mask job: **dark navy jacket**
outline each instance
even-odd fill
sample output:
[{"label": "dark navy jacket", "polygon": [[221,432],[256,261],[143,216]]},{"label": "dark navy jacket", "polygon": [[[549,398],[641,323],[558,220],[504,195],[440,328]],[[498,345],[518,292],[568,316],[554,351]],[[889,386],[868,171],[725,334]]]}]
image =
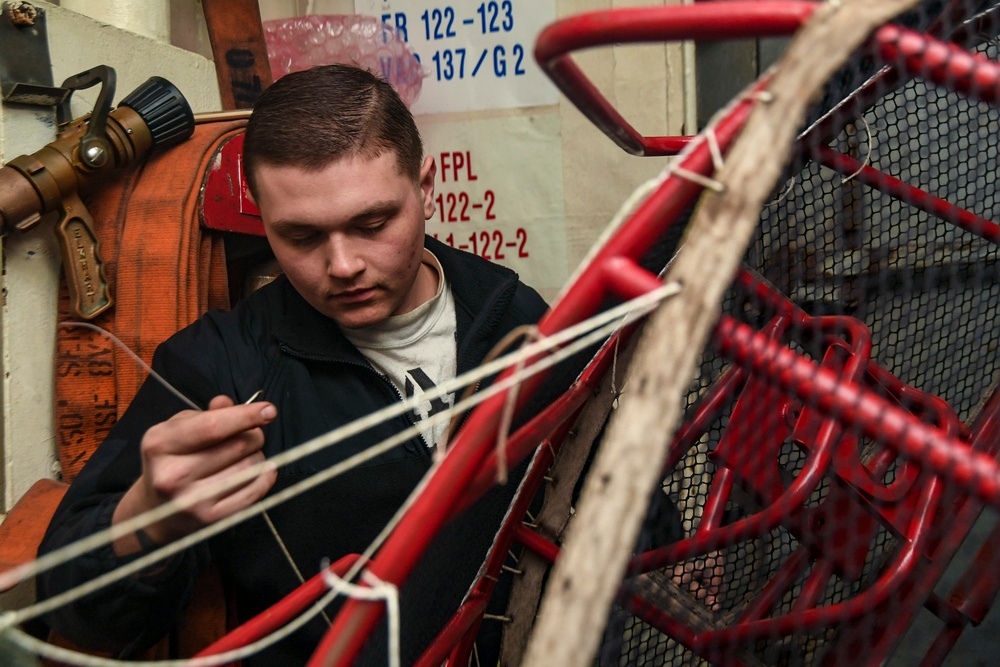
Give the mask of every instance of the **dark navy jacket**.
[{"label": "dark navy jacket", "polygon": [[[279,416],[265,430],[265,454],[269,457],[400,400],[398,393],[344,338],[335,323],[310,307],[282,277],[225,312],[212,312],[163,343],[155,354],[153,367],[189,398],[203,406],[220,393],[242,402],[263,388],[261,399],[276,404]],[[49,624],[79,644],[130,655],[156,642],[176,621],[191,594],[196,577],[211,561],[218,565],[235,600],[239,620],[247,620],[291,591],[299,583],[263,519],[258,516],[171,560],[164,571],[128,579],[48,616]],[[319,572],[321,560],[364,551],[430,467],[430,452],[418,437],[268,512],[305,578]],[[444,527],[401,590],[402,654],[404,665],[414,661],[455,610],[476,574],[511,496],[514,484],[493,490],[468,512]],[[48,552],[108,526],[118,500],[141,472],[139,445],[145,430],[186,407],[156,382],[147,380],[124,415],[73,484],[53,518],[40,552]],[[425,243],[439,259],[456,302],[458,373],[473,369],[505,334],[521,324],[537,322],[547,307],[536,292],[519,282],[514,272],[428,238]],[[411,425],[406,414],[280,470],[273,494]],[[39,597],[45,598],[106,572],[121,562],[108,546],[38,578]],[[249,661],[248,665],[303,665],[328,626],[318,617],[294,636]],[[358,661],[367,664],[385,664],[385,621]]]}]

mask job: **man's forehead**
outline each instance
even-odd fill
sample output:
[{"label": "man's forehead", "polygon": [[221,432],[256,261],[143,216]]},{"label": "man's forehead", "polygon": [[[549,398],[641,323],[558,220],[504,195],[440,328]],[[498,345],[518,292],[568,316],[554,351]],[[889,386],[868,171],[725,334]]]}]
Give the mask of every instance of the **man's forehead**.
[{"label": "man's forehead", "polygon": [[266,223],[294,225],[328,225],[332,222],[344,223],[380,216],[392,216],[420,192],[407,176],[399,172],[394,155],[384,153],[374,159],[359,155],[329,162],[325,167],[306,168],[299,166],[262,165],[258,177],[258,205]]}]

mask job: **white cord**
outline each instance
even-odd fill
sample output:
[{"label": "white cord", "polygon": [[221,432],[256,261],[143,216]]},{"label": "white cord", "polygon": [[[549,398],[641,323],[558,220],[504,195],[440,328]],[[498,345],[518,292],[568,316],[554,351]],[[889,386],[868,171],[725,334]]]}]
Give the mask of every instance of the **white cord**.
[{"label": "white cord", "polygon": [[372,601],[385,601],[387,609],[388,625],[388,645],[389,667],[400,667],[400,638],[401,621],[399,607],[399,596],[397,587],[380,579],[368,570],[363,573],[362,578],[369,586],[360,586],[349,582],[339,577],[329,569],[329,559],[324,559],[322,578],[329,588],[337,594],[341,594],[354,599]]},{"label": "white cord", "polygon": [[196,411],[203,411],[200,407],[175,388],[168,382],[123,342],[108,330],[88,322],[72,321],[60,322],[58,326],[65,328],[84,328],[92,330],[107,337],[119,348],[125,352],[142,368],[153,377],[164,387],[184,403]]},{"label": "white cord", "polygon": [[[405,430],[375,446],[235,514],[165,546],[94,580],[43,602],[0,616],[0,631],[6,628],[15,635],[20,632],[14,626],[39,616],[143,569],[162,559],[179,552],[248,518],[267,510],[372,458],[413,437],[422,429],[451,419],[451,411],[445,411]],[[596,342],[621,326],[616,320],[629,310],[634,311],[634,320],[654,308],[657,302],[680,291],[677,284],[669,284],[513,353],[506,355],[483,367],[487,376],[502,369],[521,356],[535,356],[546,349],[554,347],[584,331],[596,322],[608,324],[527,368],[519,375],[513,375],[454,406],[453,411],[464,411],[519,383],[522,379],[546,369]],[[162,519],[160,507],[120,525],[103,531],[18,568],[16,582],[52,568],[116,538],[119,532],[128,532],[130,522],[143,526]],[[310,453],[344,438],[342,431],[352,431],[357,422],[363,422],[382,412],[390,412],[388,408],[302,444],[285,455],[304,449]],[[411,498],[366,553],[370,555],[394,526],[406,507],[412,504]],[[237,652],[226,653],[227,660],[240,659],[249,648]],[[318,613],[328,604],[321,601],[309,609],[313,614]],[[262,640],[252,645],[254,652],[270,644]],[[280,455],[262,465],[274,466]],[[356,572],[363,564],[363,558],[352,569]],[[439,389],[452,390],[446,382]],[[144,525],[137,520],[151,516]],[[298,458],[288,457],[281,465]],[[422,483],[414,493],[427,486]],[[109,662],[100,664],[115,665],[122,663]],[[217,662],[196,663],[211,665]]]},{"label": "white cord", "polygon": [[867,136],[867,150],[863,163],[854,172],[842,179],[841,183],[842,185],[847,183],[853,179],[867,167],[869,166],[873,150],[874,138],[869,124],[863,115],[859,118],[864,125]]}]

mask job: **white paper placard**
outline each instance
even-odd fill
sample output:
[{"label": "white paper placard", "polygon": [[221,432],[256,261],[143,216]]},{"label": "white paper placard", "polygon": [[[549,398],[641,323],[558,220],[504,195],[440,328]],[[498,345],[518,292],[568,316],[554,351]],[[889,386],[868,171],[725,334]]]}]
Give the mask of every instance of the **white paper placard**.
[{"label": "white paper placard", "polygon": [[379,17],[404,38],[410,51],[419,59],[425,74],[419,96],[412,107],[413,114],[423,114],[550,105],[558,103],[558,91],[536,64],[533,53],[535,41],[540,31],[555,20],[555,0],[386,0],[355,0],[355,13]]},{"label": "white paper placard", "polygon": [[565,208],[562,186],[562,165],[558,113],[548,112],[543,114],[457,121],[428,122],[428,116],[418,120],[427,155],[434,157],[437,167],[434,217],[427,222],[427,233],[450,245],[473,253],[514,269],[525,283],[539,290],[553,291],[562,288],[568,276],[566,248]]}]

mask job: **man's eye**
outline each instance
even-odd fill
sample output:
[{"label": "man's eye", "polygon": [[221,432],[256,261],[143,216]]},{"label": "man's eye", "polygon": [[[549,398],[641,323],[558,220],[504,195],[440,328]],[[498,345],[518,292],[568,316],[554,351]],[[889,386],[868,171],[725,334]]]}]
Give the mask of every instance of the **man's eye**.
[{"label": "man's eye", "polygon": [[368,235],[374,235],[383,230],[389,219],[384,219],[377,222],[365,225],[358,228],[358,230],[361,234]]},{"label": "man's eye", "polygon": [[286,237],[290,244],[296,246],[307,246],[315,243],[320,236],[316,234],[305,234],[303,235],[295,235]]}]

